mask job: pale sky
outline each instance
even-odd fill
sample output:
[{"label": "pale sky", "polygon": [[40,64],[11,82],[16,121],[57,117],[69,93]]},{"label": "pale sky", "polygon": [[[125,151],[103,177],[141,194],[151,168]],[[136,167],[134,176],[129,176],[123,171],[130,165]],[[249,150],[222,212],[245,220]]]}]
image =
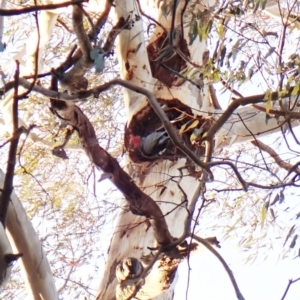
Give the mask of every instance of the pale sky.
[{"label": "pale sky", "polygon": [[[239,254],[239,250],[232,244],[228,243],[223,247],[219,251],[230,267],[233,272],[241,292],[246,300],[280,300],[282,297],[287,286],[289,279],[297,279],[300,275],[300,264],[299,259],[287,259],[276,263],[275,259],[271,258],[261,264],[248,265],[237,261],[243,257]],[[208,250],[203,250],[196,256],[192,256],[190,265],[192,269],[190,279],[190,286],[188,296],[188,300],[232,300],[237,299],[232,285],[227,274],[219,261]],[[187,280],[187,265],[185,261],[180,267],[179,276],[179,280],[176,286],[175,300],[185,300],[185,296]],[[295,300],[300,299],[300,280],[291,286],[285,300]]]}]

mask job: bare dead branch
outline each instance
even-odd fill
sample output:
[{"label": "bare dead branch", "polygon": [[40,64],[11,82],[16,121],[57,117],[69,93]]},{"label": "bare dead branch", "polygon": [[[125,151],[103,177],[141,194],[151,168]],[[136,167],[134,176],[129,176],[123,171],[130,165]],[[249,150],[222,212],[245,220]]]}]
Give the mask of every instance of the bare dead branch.
[{"label": "bare dead branch", "polygon": [[39,5],[35,6],[25,7],[21,9],[0,9],[0,16],[12,16],[24,14],[32,12],[35,12],[43,10],[49,10],[62,8],[71,5],[76,5],[85,2],[89,2],[86,0],[76,0],[72,1],[69,1],[56,4]]}]

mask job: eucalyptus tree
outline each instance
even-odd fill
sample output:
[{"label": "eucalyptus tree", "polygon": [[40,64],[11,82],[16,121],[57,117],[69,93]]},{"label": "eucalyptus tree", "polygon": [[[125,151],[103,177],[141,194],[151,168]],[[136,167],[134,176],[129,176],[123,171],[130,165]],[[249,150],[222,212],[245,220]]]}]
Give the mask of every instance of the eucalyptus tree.
[{"label": "eucalyptus tree", "polygon": [[[82,203],[75,205],[71,194],[80,195],[76,187],[89,189],[90,170],[101,170],[100,184],[109,180],[125,198],[119,207],[119,216],[112,238],[105,269],[96,276],[103,276],[96,299],[173,299],[178,265],[202,244],[225,266],[238,299],[244,299],[230,270],[216,249],[221,245],[216,235],[226,240],[234,232],[238,237],[241,247],[252,248],[249,260],[256,259],[258,246],[271,246],[268,231],[281,233],[284,256],[297,254],[297,221],[286,224],[282,206],[285,195],[294,193],[298,179],[297,147],[299,143],[294,128],[298,125],[299,59],[295,37],[297,30],[297,1],[244,1],[149,1],[148,6],[137,1],[107,1],[99,4],[80,1],[39,5],[25,2],[26,8],[1,10],[1,15],[14,24],[14,15],[33,13],[33,17],[25,20],[36,29],[28,34],[29,41],[3,67],[2,78],[3,82],[1,106],[4,127],[7,133],[3,146],[7,151],[7,164],[0,205],[1,226],[10,232],[14,253],[8,243],[5,231],[1,229],[1,253],[2,265],[12,253],[20,259],[32,299],[57,299],[58,295],[51,272],[52,265],[41,250],[41,245],[16,195],[12,194],[14,170],[20,183],[20,191],[24,190],[25,175],[33,177],[34,196],[44,202],[44,214],[31,220],[51,219],[59,209],[81,220],[88,217]],[[77,259],[79,248],[69,248],[73,260],[66,258],[70,253],[59,251],[63,240],[51,250],[53,255],[59,254],[61,266],[68,265],[68,275],[58,290],[62,291],[71,284],[71,276],[102,239],[89,241],[87,250]],[[109,111],[115,111],[120,99],[116,87],[122,87],[127,122],[123,129],[120,116],[102,118]],[[19,43],[9,38],[10,32],[2,21],[7,42],[1,41],[3,55]],[[124,147],[121,156],[112,155],[108,149],[117,147],[118,132],[122,132]],[[285,143],[284,151],[290,151],[284,159],[271,146],[275,133],[276,144]],[[108,123],[113,128],[106,143],[100,132]],[[99,210],[99,215],[92,214],[89,225],[103,219],[103,211]],[[63,183],[60,187],[51,185],[56,175]],[[65,230],[74,230],[74,222],[68,221]],[[53,228],[59,241],[59,225]],[[106,106],[107,97],[117,99]],[[33,207],[25,203],[27,214]],[[92,227],[82,225],[88,234]],[[79,176],[69,177],[74,169]],[[60,142],[52,142],[58,135]],[[62,271],[53,274],[62,277]],[[55,239],[51,236],[49,244]]]}]

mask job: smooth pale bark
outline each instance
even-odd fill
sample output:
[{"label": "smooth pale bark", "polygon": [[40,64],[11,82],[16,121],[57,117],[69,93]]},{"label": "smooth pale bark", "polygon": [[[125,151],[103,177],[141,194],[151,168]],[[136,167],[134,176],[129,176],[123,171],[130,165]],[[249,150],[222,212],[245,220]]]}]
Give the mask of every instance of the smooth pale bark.
[{"label": "smooth pale bark", "polygon": [[[11,243],[15,252],[24,254],[21,260],[21,265],[22,273],[24,277],[29,295],[33,299],[54,300],[58,298],[53,278],[48,261],[38,237],[31,223],[28,218],[22,205],[13,191],[11,197],[11,201],[8,209],[7,220],[7,230],[9,231]],[[0,169],[0,188],[4,187],[3,186],[5,174]]]},{"label": "smooth pale bark", "polygon": [[[162,85],[156,85],[157,80],[152,77],[145,47],[144,34],[145,30],[142,26],[142,22],[138,20],[130,31],[123,31],[119,39],[118,54],[121,69],[122,77],[137,85],[144,87],[153,92],[157,98],[169,100],[176,98],[194,109],[194,113],[198,114],[200,109],[204,115],[211,113],[223,113],[220,111],[216,111],[210,102],[207,86],[201,91],[189,82],[185,82],[182,86],[168,88]],[[191,177],[183,177],[178,168],[184,165],[184,160],[180,160],[175,164],[169,161],[160,162],[156,165],[147,168],[145,163],[142,175],[140,167],[133,166],[129,169],[135,181],[153,198],[162,202],[161,208],[167,214],[185,199],[189,200],[197,194],[199,181]],[[115,294],[115,266],[123,257],[134,256],[138,258],[150,252],[147,248],[155,245],[152,230],[147,223],[143,223],[138,226],[133,226],[145,220],[132,215],[130,212],[123,212],[120,216],[119,224],[116,228],[109,254],[108,263],[104,273],[105,277],[99,290],[98,299],[113,299]],[[258,112],[251,107],[244,107],[238,110],[243,117],[255,112],[255,116],[247,124],[248,130],[236,115],[231,118],[217,134],[217,147],[228,146],[235,142],[239,142],[251,139],[250,131],[256,134],[274,127],[278,128],[273,119],[266,124],[264,113]],[[166,218],[173,236],[178,237],[182,234],[183,224],[187,214],[184,204],[178,206],[176,210],[168,214]],[[124,95],[129,121],[133,115],[142,109],[147,103],[145,97],[127,90]],[[41,19],[40,25],[47,27],[40,37],[46,40],[41,40],[39,54],[41,55],[53,28],[56,15],[48,12],[44,23]],[[157,283],[160,279],[156,272],[158,268],[154,268],[149,277],[151,282],[146,281],[145,293],[152,297],[161,292],[161,286]],[[137,4],[133,1],[116,1],[117,17],[133,15]],[[200,43],[197,38],[189,48],[192,60],[201,65],[203,54],[206,50],[205,42]],[[3,115],[8,117],[5,122],[9,129],[12,128],[10,113],[11,109],[9,101],[3,101]],[[30,43],[31,48],[28,49],[29,58],[27,62],[28,70],[34,70],[34,56],[36,43]],[[171,16],[165,17],[158,9],[158,20],[169,30]],[[155,299],[171,299],[173,292],[171,287],[168,291]],[[179,12],[183,5],[183,1],[179,3],[175,26],[180,24]],[[45,276],[46,280],[40,281],[40,285],[45,285],[51,274],[47,271]],[[34,244],[32,250],[33,254],[39,249],[40,245]],[[190,16],[186,15],[184,22],[189,23]],[[160,31],[158,25],[152,38]],[[33,264],[35,256],[27,258]],[[216,120],[220,114],[216,114]],[[23,125],[21,121],[18,125]],[[155,285],[156,289],[152,290]]]},{"label": "smooth pale bark", "polygon": [[[118,41],[117,53],[121,68],[122,77],[137,85],[147,88],[158,98],[168,100],[178,99],[183,103],[192,108],[194,113],[198,115],[200,110],[202,115],[213,115],[216,120],[225,112],[212,107],[207,86],[200,90],[189,82],[177,87],[169,87],[159,84],[156,79],[152,78],[146,51],[143,32],[145,31],[140,22],[136,22],[131,31],[122,32],[119,36]],[[183,232],[183,226],[187,215],[186,204],[179,205],[176,210],[170,213],[172,209],[185,200],[191,200],[199,190],[199,181],[192,177],[184,177],[178,170],[185,165],[182,159],[176,162],[159,161],[153,166],[145,167],[144,174],[141,173],[141,166],[127,165],[132,177],[145,192],[160,203],[161,210],[166,214],[166,218],[171,234],[175,237],[179,237]],[[107,263],[99,290],[97,299],[106,300],[115,299],[115,289],[117,282],[114,274],[116,264],[126,257],[131,256],[138,258],[149,253],[147,248],[155,245],[152,230],[148,227],[143,218],[139,218],[126,211],[126,207],[121,213],[110,246]],[[266,114],[257,110],[251,106],[238,108],[222,127],[216,135],[216,150],[230,145],[234,143],[252,140],[254,135],[268,134],[280,130],[279,124],[285,120],[283,118],[266,120]],[[145,107],[147,103],[144,97],[126,89],[124,97],[129,123],[134,115]],[[191,59],[201,65],[203,56],[206,49],[205,43],[196,39],[189,48]],[[134,1],[116,1],[116,12],[117,18],[121,16],[127,17],[126,12],[135,12]],[[154,287],[156,280],[157,291],[161,290],[159,284],[162,279],[153,266],[152,273],[157,277],[152,279],[152,285],[148,275],[143,289],[147,291],[147,285]],[[149,298],[159,300],[169,300],[173,298],[174,284],[166,292],[159,295],[149,293]],[[157,19],[165,28],[170,29],[171,25],[171,16],[165,16],[158,8]],[[181,1],[178,6],[175,22],[175,27],[180,24],[180,10],[186,1]],[[154,40],[162,30],[157,25],[150,41]],[[189,24],[190,17],[187,13],[184,17],[185,24]],[[201,6],[200,11],[205,8]],[[245,120],[245,125],[241,120]]]},{"label": "smooth pale bark", "polygon": [[[186,170],[180,171],[180,167],[184,167],[185,160],[181,159],[175,163],[167,160],[159,162],[153,166],[147,167],[147,163],[143,164],[144,168],[138,165],[127,164],[129,173],[143,191],[159,203],[161,209],[166,215],[166,219],[173,237],[180,237],[183,233],[184,222],[187,216],[187,200],[192,199],[199,191],[199,181],[189,176],[182,176],[182,172],[186,175]],[[152,230],[145,218],[138,217],[127,211],[125,206],[120,215],[111,244],[104,274],[98,293],[97,299],[106,300],[115,299],[115,292],[117,281],[115,277],[115,267],[117,263],[126,257],[135,257],[139,259],[144,255],[150,254],[147,247],[155,247],[156,243],[154,239]],[[141,21],[136,23],[132,30],[123,32],[118,36],[117,52],[121,68],[122,77],[137,85],[146,88],[154,93],[157,98],[170,99],[176,98],[173,93],[178,94],[182,91],[182,87],[169,88],[156,85],[157,80],[152,77],[147,52],[145,45],[143,25]],[[164,293],[162,288],[165,283],[157,265],[154,266],[147,279],[142,291],[149,297],[144,299],[172,299],[174,284]],[[124,99],[129,122],[133,115],[147,105],[145,97],[129,90],[124,90]],[[134,1],[117,1],[116,6],[117,19],[122,16],[127,17],[124,13],[134,11],[136,6]],[[198,92],[195,98],[191,96],[196,91],[192,89],[185,89],[185,98],[189,97],[193,100],[192,107],[205,97]],[[165,24],[165,16],[158,20]],[[132,68],[125,68],[125,62]],[[129,74],[134,76],[129,78]]]},{"label": "smooth pale bark", "polygon": [[7,263],[6,256],[13,253],[13,251],[8,238],[5,230],[1,222],[0,224],[0,291],[4,288],[8,281],[9,281],[11,274],[12,264],[11,266]]},{"label": "smooth pale bark", "polygon": [[[26,283],[28,293],[32,299],[54,300],[58,298],[54,281],[49,265],[41,244],[31,224],[26,215],[26,213],[19,200],[13,192],[11,196],[11,202],[9,206],[7,218],[7,228],[10,233],[12,243],[19,253],[23,253],[21,265],[22,273]],[[20,60],[25,53],[27,57],[25,66],[21,67],[21,75],[28,75],[40,72],[43,66],[42,58],[56,21],[58,15],[45,11],[41,11],[38,18],[39,22],[40,39],[38,33],[37,28],[33,31],[30,38],[25,46],[25,52],[22,48],[15,58]],[[10,90],[5,96],[0,105],[2,113],[6,131],[11,134],[13,133],[13,123],[12,110],[14,90]],[[18,126],[23,126],[27,129],[27,125],[20,117],[18,121]],[[0,177],[1,187],[3,186],[4,174],[1,170]],[[36,66],[36,52],[38,48],[38,61]],[[19,88],[19,94],[26,90],[22,88]]]},{"label": "smooth pale bark", "polygon": [[[271,118],[266,121],[266,113],[258,110],[251,106],[247,106],[236,110],[230,117],[228,120],[216,134],[215,137],[215,150],[221,149],[224,147],[228,147],[235,143],[239,143],[246,142],[253,140],[255,136],[260,138],[267,135],[281,131],[281,126],[279,126],[285,122],[285,117]],[[293,120],[291,123],[292,126],[297,126],[299,125],[297,120]]]}]

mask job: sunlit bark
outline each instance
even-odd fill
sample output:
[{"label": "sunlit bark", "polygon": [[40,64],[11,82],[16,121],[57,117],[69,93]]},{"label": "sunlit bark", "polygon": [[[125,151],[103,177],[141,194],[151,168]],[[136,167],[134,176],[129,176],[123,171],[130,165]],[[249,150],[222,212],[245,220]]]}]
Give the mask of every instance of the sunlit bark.
[{"label": "sunlit bark", "polygon": [[[154,93],[157,99],[168,101],[178,100],[191,108],[195,115],[213,116],[214,121],[227,112],[213,107],[207,83],[200,89],[188,81],[170,85],[162,84],[152,76],[148,58],[149,58],[145,45],[142,22],[136,22],[131,31],[121,33],[118,40],[118,56],[121,68],[122,77],[130,82],[143,87]],[[159,203],[162,210],[166,215],[166,219],[172,235],[177,238],[183,234],[183,225],[187,215],[187,206],[189,202],[200,191],[200,184],[198,179],[187,175],[186,171],[180,171],[185,169],[185,160],[181,159],[175,162],[167,161],[156,161],[154,165],[144,163],[142,167],[128,162],[127,167],[132,177],[144,191]],[[120,215],[110,246],[106,268],[99,290],[97,299],[114,300],[117,281],[114,274],[116,264],[126,257],[132,256],[138,258],[149,253],[148,247],[155,247],[152,230],[143,219],[132,215],[125,206]],[[254,135],[259,136],[280,130],[280,124],[284,122],[285,118],[273,119],[266,122],[266,112],[259,111],[251,106],[242,106],[230,114],[227,120],[215,135],[215,151],[239,142],[245,142],[253,139]],[[142,288],[146,296],[138,295],[143,299],[153,298],[158,299],[172,299],[174,290],[174,284],[164,293],[160,285],[164,280],[162,274],[156,273],[158,265],[155,265]],[[126,89],[124,97],[128,118],[128,127],[131,127],[132,118],[144,109],[147,105],[146,98]],[[207,52],[205,41],[200,42],[197,38],[188,48],[191,60],[201,66],[205,63],[205,57]],[[126,16],[136,13],[134,1],[118,1],[116,7],[116,17]],[[167,16],[158,7],[156,20],[170,32],[172,25],[172,13]],[[186,1],[180,1],[176,10],[174,30],[180,33],[181,25],[181,11]],[[163,35],[163,30],[157,23],[150,40],[150,44]],[[183,17],[184,24],[189,24],[190,16],[187,9]],[[199,5],[198,9],[203,11],[209,6]],[[188,34],[186,26],[184,34],[188,45],[187,38]],[[150,278],[152,272],[155,272],[155,278]],[[167,47],[168,41],[166,37],[165,47]],[[158,288],[151,290],[150,286]],[[176,207],[175,211],[171,212]]]},{"label": "sunlit bark", "polygon": [[[205,40],[197,39],[190,44],[188,40],[188,28],[182,24],[190,24],[192,16],[189,12],[189,7],[185,7],[186,1],[179,1],[173,15],[172,8],[167,14],[162,5],[173,1],[158,1],[159,8],[155,4],[157,23],[147,43],[144,36],[147,29],[143,27],[143,22],[134,17],[140,14],[136,1],[115,1],[115,10],[116,22],[122,17],[126,20],[131,18],[136,20],[130,30],[123,30],[118,39],[117,51],[121,72],[121,77],[131,83],[152,92],[161,106],[176,102],[182,111],[186,109],[193,118],[205,117],[213,128],[223,117],[224,121],[212,135],[215,151],[239,142],[245,142],[262,135],[281,130],[281,126],[285,121],[285,116],[269,119],[266,123],[266,113],[250,105],[241,106],[233,111],[220,110],[213,103],[209,89],[209,83],[198,74],[191,80],[182,77],[184,68],[192,63],[203,68],[209,57]],[[184,234],[184,223],[191,212],[189,205],[192,199],[197,199],[201,192],[201,169],[193,163],[194,173],[189,170],[189,161],[181,155],[175,159],[159,159],[154,162],[133,163],[127,156],[127,173],[132,177],[133,183],[128,175],[122,172],[114,159],[98,147],[94,129],[79,108],[70,101],[60,113],[77,131],[87,155],[95,165],[105,171],[106,167],[110,171],[107,175],[125,196],[128,202],[124,204],[113,236],[103,277],[96,299],[111,300],[116,298],[116,286],[121,287],[115,275],[117,264],[126,257],[133,257],[140,259],[163,244],[162,240],[172,241],[168,229],[175,240]],[[17,250],[24,253],[23,266],[32,295],[37,299],[41,295],[43,299],[56,299],[57,295],[48,263],[42,251],[41,246],[22,207],[13,194],[8,217],[8,227]],[[167,259],[160,256],[147,276],[136,296],[140,299],[172,299],[176,280],[174,276],[181,259],[168,254],[170,259],[162,268],[161,264]],[[56,21],[58,11],[41,12],[39,22],[39,36],[37,30],[32,33],[31,39],[26,48],[27,60],[23,75],[38,73],[42,71],[42,57]],[[127,88],[124,92],[124,100],[128,118],[127,129],[139,131],[139,122],[147,109],[151,110],[149,103],[145,96]],[[1,103],[1,107],[5,125],[8,132],[12,133],[12,99],[13,91],[7,93]],[[149,197],[142,198],[150,201],[138,212],[145,217],[140,217],[132,214],[131,196],[126,187],[132,187],[136,195],[142,195],[137,186]],[[161,215],[156,204],[151,206],[151,198],[157,202],[165,218],[160,218],[163,232],[161,236],[154,218]],[[207,11],[215,4],[210,2],[198,4],[197,9],[202,12]],[[0,234],[5,249],[10,247],[4,235]],[[82,75],[90,68],[91,62],[90,64],[77,71]],[[155,214],[147,215],[147,207],[154,207]],[[88,58],[91,45],[80,45],[87,48],[85,54]],[[166,68],[157,67],[158,62],[166,63]],[[18,126],[28,127],[23,121],[19,120]],[[177,69],[172,65],[168,65],[168,61],[173,59]],[[125,299],[125,295],[118,295],[118,300]],[[203,152],[198,156],[207,159]],[[264,102],[263,94],[258,102]],[[25,53],[21,52],[19,59]],[[149,124],[153,121],[150,117]]]},{"label": "sunlit bark", "polygon": [[[46,256],[44,252],[40,241],[30,221],[29,221],[25,211],[22,205],[13,191],[11,197],[11,201],[8,209],[7,220],[7,229],[10,235],[11,244],[13,245],[13,250],[17,253],[22,253],[21,266],[22,272],[26,281],[27,291],[31,298],[34,299],[53,300],[58,299],[58,297],[51,270]],[[4,178],[5,174],[0,169],[0,188],[3,188]]]}]

